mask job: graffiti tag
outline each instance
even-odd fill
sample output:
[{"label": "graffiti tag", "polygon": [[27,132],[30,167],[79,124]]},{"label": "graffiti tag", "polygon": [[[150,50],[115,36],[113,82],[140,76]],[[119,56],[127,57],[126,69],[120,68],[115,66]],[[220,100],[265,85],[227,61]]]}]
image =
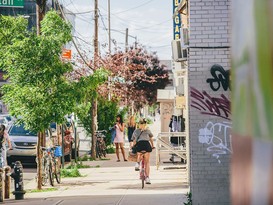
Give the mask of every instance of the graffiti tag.
[{"label": "graffiti tag", "polygon": [[190,95],[192,99],[191,100],[191,107],[193,107],[201,111],[202,115],[203,114],[214,116],[217,116],[225,119],[230,120],[230,106],[231,102],[230,101],[225,95],[221,94],[219,98],[215,97],[211,97],[205,90],[201,92],[196,89],[192,87],[191,88]]},{"label": "graffiti tag", "polygon": [[225,69],[221,66],[216,64],[211,67],[210,71],[213,78],[210,78],[205,81],[210,84],[211,89],[214,91],[218,91],[222,84],[223,89],[226,91],[228,89],[230,89],[230,78],[229,80],[230,74],[230,70],[223,70]]},{"label": "graffiti tag", "polygon": [[232,152],[232,147],[231,143],[232,137],[230,133],[231,125],[229,122],[217,123],[208,122],[205,128],[199,129],[199,143],[209,145],[209,147],[207,147],[207,151],[212,153],[212,156],[216,158],[218,161],[218,163],[221,163],[220,156],[222,155],[231,154]]}]

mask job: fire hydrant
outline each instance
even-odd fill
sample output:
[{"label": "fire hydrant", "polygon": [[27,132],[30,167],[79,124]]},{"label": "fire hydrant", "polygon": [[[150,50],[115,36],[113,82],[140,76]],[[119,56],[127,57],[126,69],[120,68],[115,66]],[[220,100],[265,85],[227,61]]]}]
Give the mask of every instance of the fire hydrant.
[{"label": "fire hydrant", "polygon": [[23,187],[23,169],[22,165],[20,161],[16,161],[14,166],[14,170],[11,174],[11,176],[14,180],[14,185],[15,191],[11,192],[15,195],[15,200],[19,200],[24,199],[24,195],[26,192]]}]

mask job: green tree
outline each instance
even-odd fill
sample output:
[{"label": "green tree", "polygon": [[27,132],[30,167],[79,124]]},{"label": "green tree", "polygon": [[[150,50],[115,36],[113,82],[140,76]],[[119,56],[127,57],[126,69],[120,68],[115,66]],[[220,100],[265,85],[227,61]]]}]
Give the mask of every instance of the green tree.
[{"label": "green tree", "polygon": [[0,53],[3,57],[0,64],[0,69],[6,70],[9,80],[9,84],[3,86],[3,90],[4,94],[3,99],[8,106],[10,114],[18,118],[18,123],[23,123],[27,129],[38,132],[38,146],[37,150],[38,164],[37,173],[38,171],[38,179],[37,188],[41,190],[41,152],[39,146],[44,136],[45,131],[49,126],[51,122],[55,122],[59,124],[63,123],[65,119],[64,116],[73,112],[79,102],[81,102],[85,95],[83,87],[96,87],[99,82],[103,79],[106,73],[101,70],[96,71],[93,75],[85,76],[76,81],[68,78],[69,74],[73,69],[70,63],[61,60],[62,46],[71,40],[71,26],[65,22],[55,11],[49,11],[41,22],[41,35],[37,36],[34,32],[27,30],[27,21],[21,17],[10,17],[0,16],[0,30],[1,36],[0,49]]}]

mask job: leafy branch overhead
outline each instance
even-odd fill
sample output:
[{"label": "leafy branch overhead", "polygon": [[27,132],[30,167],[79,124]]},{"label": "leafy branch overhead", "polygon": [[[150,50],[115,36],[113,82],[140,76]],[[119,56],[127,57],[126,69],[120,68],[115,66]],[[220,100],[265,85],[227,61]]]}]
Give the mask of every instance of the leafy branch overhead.
[{"label": "leafy branch overhead", "polygon": [[[19,118],[24,123],[26,127],[33,131],[43,131],[49,127],[50,122],[62,123],[64,120],[64,116],[73,112],[78,103],[85,95],[84,90],[88,89],[93,90],[106,79],[108,74],[103,70],[94,71],[92,75],[88,76],[82,76],[78,81],[68,78],[73,71],[72,65],[68,62],[62,61],[61,56],[63,45],[67,43],[72,39],[71,32],[71,26],[67,23],[54,11],[50,11],[45,16],[41,24],[41,35],[37,36],[34,32],[27,30],[27,20],[21,17],[16,18],[10,17],[0,16],[0,34],[5,34],[0,36],[0,54],[4,57],[0,64],[0,69],[6,71],[9,80],[9,84],[4,85],[2,89],[4,93],[3,99],[8,106],[11,114]],[[6,34],[10,38],[3,38]]]}]

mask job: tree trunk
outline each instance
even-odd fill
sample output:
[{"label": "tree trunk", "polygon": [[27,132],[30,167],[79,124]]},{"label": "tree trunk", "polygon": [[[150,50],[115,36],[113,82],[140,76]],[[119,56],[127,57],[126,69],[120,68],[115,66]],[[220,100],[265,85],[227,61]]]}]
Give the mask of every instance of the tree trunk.
[{"label": "tree trunk", "polygon": [[42,166],[41,162],[42,154],[41,148],[42,140],[43,137],[42,137],[44,133],[43,132],[39,132],[38,134],[37,149],[37,189],[40,190],[42,189]]},{"label": "tree trunk", "polygon": [[36,0],[36,15],[37,21],[36,19],[37,29],[37,35],[40,35],[40,23],[43,19],[45,15],[46,7],[46,0]]},{"label": "tree trunk", "polygon": [[92,133],[92,140],[91,155],[93,159],[96,159],[96,139],[95,132],[97,129],[97,99],[95,96],[92,101],[92,111],[91,109],[92,117],[92,123],[91,127]]}]

